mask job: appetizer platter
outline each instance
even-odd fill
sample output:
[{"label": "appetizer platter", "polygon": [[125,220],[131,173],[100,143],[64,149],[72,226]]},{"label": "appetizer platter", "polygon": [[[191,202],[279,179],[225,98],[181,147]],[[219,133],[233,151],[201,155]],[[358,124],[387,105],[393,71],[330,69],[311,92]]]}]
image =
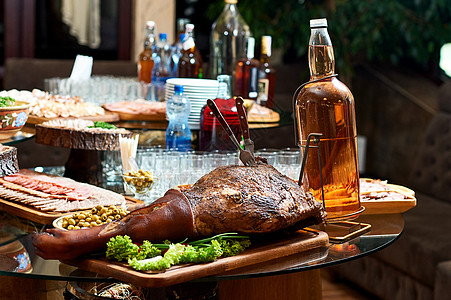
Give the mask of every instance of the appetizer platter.
[{"label": "appetizer platter", "polygon": [[52,95],[46,92],[36,89],[31,91],[5,90],[0,92],[0,97],[10,97],[18,101],[24,101],[30,105],[27,123],[30,124],[39,124],[53,119],[82,118],[95,121],[114,122],[120,120],[117,114],[111,112],[107,112],[101,107],[92,103],[85,102],[79,97],[74,97],[59,95]]},{"label": "appetizer platter", "polygon": [[122,128],[118,128],[112,124],[101,121],[95,121],[83,119],[58,119],[45,122],[36,126],[36,142],[42,144],[46,145],[63,147],[72,149],[95,150],[110,150],[114,151],[119,149],[119,137],[120,135],[128,137],[132,136],[132,132]]},{"label": "appetizer platter", "polygon": [[103,104],[103,108],[110,112],[118,114],[120,120],[125,121],[130,121],[134,120],[143,121],[166,121],[166,102],[149,101],[141,99],[131,101],[123,101],[112,103]]},{"label": "appetizer platter", "polygon": [[93,121],[81,119],[60,119],[45,122],[36,126],[36,142],[41,144],[67,148],[71,149],[69,157],[65,165],[65,171],[64,176],[80,181],[97,185],[101,183],[103,178],[101,163],[101,151],[107,150],[112,151],[119,151],[119,136],[131,137],[133,133],[123,128],[119,128],[109,123],[101,121]]},{"label": "appetizer platter", "polygon": [[142,201],[124,196],[120,194],[88,184],[77,182],[69,178],[62,177],[35,172],[27,169],[23,169],[16,173],[0,178],[0,208],[13,214],[38,223],[50,225],[55,219],[75,211],[83,211],[92,209],[99,205],[106,206],[119,206],[126,207],[130,210],[137,206],[143,205]]},{"label": "appetizer platter", "polygon": [[248,108],[248,112],[247,116],[248,118],[248,122],[253,123],[263,123],[267,122],[271,123],[280,121],[280,117],[279,113],[276,112],[271,109],[253,102]]},{"label": "appetizer platter", "polygon": [[416,206],[416,200],[414,191],[406,187],[389,183],[378,179],[361,178],[360,183],[361,205],[365,207],[363,214],[380,214],[403,213]]}]

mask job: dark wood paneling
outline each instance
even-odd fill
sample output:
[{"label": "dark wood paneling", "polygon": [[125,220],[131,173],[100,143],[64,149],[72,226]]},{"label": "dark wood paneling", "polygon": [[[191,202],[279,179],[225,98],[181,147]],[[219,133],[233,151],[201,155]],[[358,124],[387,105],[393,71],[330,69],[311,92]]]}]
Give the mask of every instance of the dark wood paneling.
[{"label": "dark wood paneling", "polygon": [[131,44],[132,28],[131,24],[132,16],[132,0],[119,0],[118,3],[119,8],[118,9],[119,12],[118,17],[118,60],[130,60],[131,54]]},{"label": "dark wood paneling", "polygon": [[22,0],[23,4],[22,9],[22,16],[21,14],[23,30],[21,36],[22,42],[21,57],[30,58],[34,57],[35,53],[35,0]]},{"label": "dark wood paneling", "polygon": [[21,21],[22,0],[5,0],[5,35],[4,40],[5,48],[5,60],[10,57],[20,57],[21,49],[22,45],[21,40],[21,27],[20,19]]}]

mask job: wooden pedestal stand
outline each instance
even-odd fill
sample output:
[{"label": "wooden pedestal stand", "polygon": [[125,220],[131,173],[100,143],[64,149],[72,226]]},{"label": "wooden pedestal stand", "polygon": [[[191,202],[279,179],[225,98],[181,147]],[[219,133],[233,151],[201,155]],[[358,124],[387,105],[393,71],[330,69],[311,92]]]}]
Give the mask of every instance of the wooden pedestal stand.
[{"label": "wooden pedestal stand", "polygon": [[264,299],[273,300],[281,299],[318,300],[322,299],[322,291],[320,273],[319,269],[275,276],[235,280],[228,280],[219,282],[218,287],[218,294],[220,300],[232,299],[239,300]]},{"label": "wooden pedestal stand", "polygon": [[[101,159],[102,151],[118,151],[120,147],[119,142],[119,133],[96,132],[57,128],[53,128],[36,124],[36,142],[41,144],[53,146],[69,148],[71,149],[69,157],[65,165],[65,171],[64,176],[78,181],[95,185],[99,185],[102,181],[102,172]],[[130,131],[125,134],[120,135],[127,137],[133,136]]]},{"label": "wooden pedestal stand", "polygon": [[19,168],[17,160],[17,150],[15,147],[5,146],[0,145],[0,177],[1,177],[13,174],[17,172]]}]

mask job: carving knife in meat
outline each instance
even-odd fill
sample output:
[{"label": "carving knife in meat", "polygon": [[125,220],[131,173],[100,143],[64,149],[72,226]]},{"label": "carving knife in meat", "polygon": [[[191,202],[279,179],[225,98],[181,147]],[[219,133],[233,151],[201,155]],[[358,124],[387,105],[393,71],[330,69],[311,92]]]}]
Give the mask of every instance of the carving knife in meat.
[{"label": "carving knife in meat", "polygon": [[239,157],[243,164],[247,166],[251,166],[256,164],[255,161],[253,154],[246,150],[242,149],[239,143],[234,134],[216,105],[212,100],[208,99],[207,104],[218,120],[222,127],[226,132],[229,136],[229,137],[237,148],[238,148],[239,152]]},{"label": "carving knife in meat", "polygon": [[237,111],[239,117],[240,125],[244,141],[244,146],[245,150],[249,151],[253,156],[254,153],[254,142],[250,139],[250,135],[248,122],[246,112],[244,106],[244,101],[241,97],[237,97],[235,100]]}]

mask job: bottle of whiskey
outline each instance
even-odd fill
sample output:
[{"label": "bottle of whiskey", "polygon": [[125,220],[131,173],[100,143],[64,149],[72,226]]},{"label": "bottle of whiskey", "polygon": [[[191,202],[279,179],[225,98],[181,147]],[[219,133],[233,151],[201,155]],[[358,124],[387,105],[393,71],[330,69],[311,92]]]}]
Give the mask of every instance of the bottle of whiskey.
[{"label": "bottle of whiskey", "polygon": [[[238,60],[246,56],[246,42],[248,38],[252,36],[251,30],[240,14],[237,7],[237,0],[224,0],[225,6],[222,12],[216,21],[213,23],[210,38],[210,49],[209,78],[215,79],[221,74],[232,75],[232,82],[235,82],[235,68]],[[232,88],[235,88],[233,84]]]},{"label": "bottle of whiskey", "polygon": [[[334,52],[328,32],[326,19],[314,19],[310,21],[311,33],[308,52],[310,73],[310,81],[301,90],[297,98],[296,107],[296,114],[298,129],[298,137],[300,145],[305,154],[306,139],[310,133],[321,133],[318,149],[313,148],[308,151],[303,180],[303,184],[307,190],[311,191],[317,200],[323,201],[323,190],[325,208],[329,219],[346,216],[356,212],[360,209],[359,178],[357,148],[357,132],[355,118],[355,108],[353,95],[347,87],[334,76],[335,68]],[[318,155],[320,155],[321,167],[319,170]]]},{"label": "bottle of whiskey", "polygon": [[249,37],[247,45],[247,57],[238,61],[236,68],[235,93],[236,96],[241,96],[241,97],[254,100],[257,99],[258,93],[258,71],[260,67],[260,62],[254,58],[255,39],[253,37]]},{"label": "bottle of whiskey", "polygon": [[144,50],[139,54],[138,61],[138,80],[147,84],[150,84],[152,80],[152,73],[154,66],[153,54],[155,45],[155,21],[147,21],[145,31]]},{"label": "bottle of whiskey", "polygon": [[258,86],[258,94],[257,103],[261,104],[270,108],[274,108],[274,98],[275,76],[275,71],[270,64],[272,36],[262,36],[261,45],[260,68]]},{"label": "bottle of whiskey", "polygon": [[180,58],[179,63],[178,61],[177,77],[188,78],[202,78],[203,74],[202,63],[202,59],[201,55],[199,51],[196,47],[194,39],[194,24],[187,24],[186,27],[185,38],[183,42],[182,56]]}]

